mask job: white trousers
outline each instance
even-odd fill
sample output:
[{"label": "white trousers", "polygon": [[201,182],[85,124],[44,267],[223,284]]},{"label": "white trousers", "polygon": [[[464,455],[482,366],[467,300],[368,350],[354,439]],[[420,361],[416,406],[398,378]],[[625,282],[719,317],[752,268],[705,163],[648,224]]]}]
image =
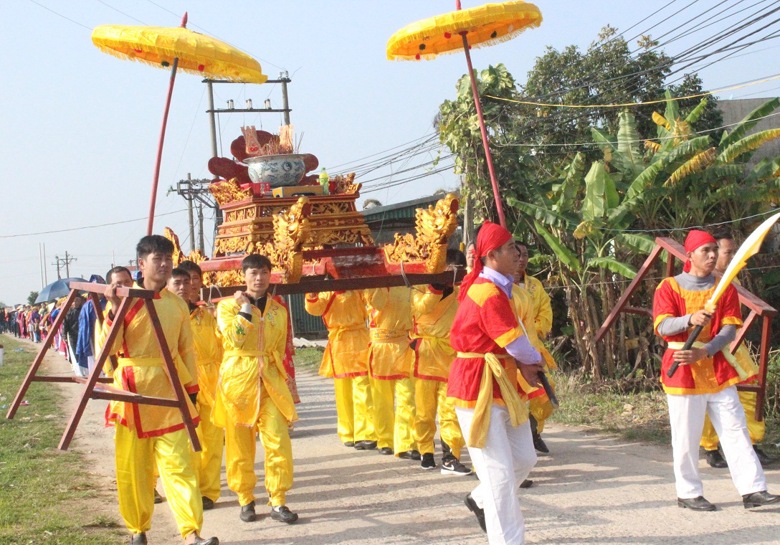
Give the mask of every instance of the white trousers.
[{"label": "white trousers", "polygon": [[703,496],[703,488],[698,469],[699,453],[699,443],[701,438],[705,414],[708,414],[719,438],[733,482],[739,493],[744,495],[767,489],[764,473],[751,444],[743,409],[735,385],[713,394],[679,395],[666,394],[671,425],[674,471],[677,496],[682,499],[689,499]]},{"label": "white trousers", "polygon": [[[470,493],[477,505],[484,509],[488,541],[492,545],[522,545],[524,541],[524,520],[520,507],[518,495],[519,486],[535,465],[537,458],[528,421],[516,427],[511,426],[509,414],[505,407],[493,404],[491,408],[489,428],[484,449],[468,447],[469,455],[481,483]],[[456,412],[464,439],[469,437],[474,413],[473,409],[456,407]]]}]

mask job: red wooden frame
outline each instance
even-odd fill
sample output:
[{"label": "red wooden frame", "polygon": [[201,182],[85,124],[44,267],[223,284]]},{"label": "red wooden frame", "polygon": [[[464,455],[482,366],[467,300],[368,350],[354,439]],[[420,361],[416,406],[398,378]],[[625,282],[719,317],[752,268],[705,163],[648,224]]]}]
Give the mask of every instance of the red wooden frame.
[{"label": "red wooden frame", "polygon": [[[153,302],[155,291],[133,288],[120,288],[115,291],[121,300],[104,345],[97,357],[95,367],[86,379],[70,376],[58,377],[38,376],[37,372],[55,336],[51,333],[47,336],[29,369],[6,415],[7,419],[13,419],[27,390],[32,382],[77,382],[85,384],[85,388],[58,446],[59,450],[67,450],[89,399],[115,400],[131,403],[173,407],[179,408],[193,448],[196,452],[201,450],[194,423],[187,406],[187,397],[180,381]],[[151,320],[155,336],[159,344],[167,373],[175,394],[175,399],[146,396],[122,390],[106,384],[112,380],[100,377],[105,362],[110,359],[115,368],[117,364],[115,356],[109,353],[107,347],[111,347],[119,331],[125,315],[131,306],[133,299],[143,299]],[[106,289],[106,285],[86,282],[69,282],[70,292],[62,309],[53,323],[51,331],[56,331],[62,323],[67,312],[72,305],[78,292],[87,292],[94,303],[99,326],[103,325],[103,314],[99,299]]]}]

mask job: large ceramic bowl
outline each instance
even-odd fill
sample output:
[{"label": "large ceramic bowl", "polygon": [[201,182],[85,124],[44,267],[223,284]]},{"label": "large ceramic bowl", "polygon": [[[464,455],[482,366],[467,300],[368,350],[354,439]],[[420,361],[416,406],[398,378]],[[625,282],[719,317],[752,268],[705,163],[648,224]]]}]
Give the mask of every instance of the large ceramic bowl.
[{"label": "large ceramic bowl", "polygon": [[303,154],[284,154],[280,155],[272,155],[252,157],[247,157],[244,161],[248,166],[248,173],[251,180],[255,183],[269,183],[272,188],[277,187],[297,185],[302,179],[306,171]]}]

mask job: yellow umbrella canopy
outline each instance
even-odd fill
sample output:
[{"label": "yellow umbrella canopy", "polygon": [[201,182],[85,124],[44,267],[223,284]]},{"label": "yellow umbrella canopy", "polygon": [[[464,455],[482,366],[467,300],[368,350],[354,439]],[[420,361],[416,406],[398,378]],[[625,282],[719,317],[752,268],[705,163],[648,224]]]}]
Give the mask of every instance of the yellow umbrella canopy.
[{"label": "yellow umbrella canopy", "polygon": [[511,39],[526,29],[532,27],[538,27],[542,21],[542,16],[537,6],[523,1],[511,1],[497,4],[489,4],[439,15],[410,24],[394,33],[387,42],[386,52],[388,60],[410,60],[431,59],[439,55],[463,50],[462,34],[467,33],[469,45],[475,47],[491,45]]},{"label": "yellow umbrella canopy", "polygon": [[162,68],[166,68],[172,65],[175,58],[178,58],[178,69],[208,78],[260,84],[265,82],[268,78],[262,71],[260,64],[250,56],[224,42],[182,27],[161,27],[118,25],[100,25],[93,30],[92,41],[102,51],[120,58],[139,61]]}]

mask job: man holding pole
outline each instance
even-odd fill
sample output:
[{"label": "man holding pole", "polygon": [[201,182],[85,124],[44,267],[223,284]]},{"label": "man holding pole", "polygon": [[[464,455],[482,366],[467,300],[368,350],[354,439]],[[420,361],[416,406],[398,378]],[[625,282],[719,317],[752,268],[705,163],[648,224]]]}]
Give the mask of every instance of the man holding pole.
[{"label": "man holding pole", "polygon": [[[668,343],[662,362],[662,384],[666,393],[671,426],[675,481],[679,507],[700,511],[714,511],[716,507],[704,498],[702,484],[698,471],[698,450],[705,414],[709,416],[721,442],[734,484],[742,496],[745,509],[780,502],[780,497],[768,493],[765,476],[749,439],[745,418],[735,386],[740,380],[738,372],[729,360],[728,345],[735,339],[736,329],[742,323],[738,296],[735,288],[729,284],[712,314],[703,308],[715,289],[714,271],[718,255],[718,245],[714,237],[703,231],[691,230],[683,244],[688,257],[682,274],[662,280],[654,295],[653,314],[655,332]],[[692,326],[702,326],[699,340],[689,349],[683,349]],[[675,363],[680,367],[671,373]]]},{"label": "man holding pole", "polygon": [[485,222],[479,231],[475,252],[474,268],[462,281],[459,297],[460,302],[451,331],[451,343],[457,354],[450,371],[447,395],[454,400],[456,413],[480,483],[466,498],[465,502],[487,534],[490,545],[524,543],[524,522],[516,490],[537,462],[528,416],[528,406],[519,395],[518,370],[530,385],[536,386],[542,359],[523,332],[511,299],[514,273],[518,265],[519,256],[510,232],[497,224]]}]

